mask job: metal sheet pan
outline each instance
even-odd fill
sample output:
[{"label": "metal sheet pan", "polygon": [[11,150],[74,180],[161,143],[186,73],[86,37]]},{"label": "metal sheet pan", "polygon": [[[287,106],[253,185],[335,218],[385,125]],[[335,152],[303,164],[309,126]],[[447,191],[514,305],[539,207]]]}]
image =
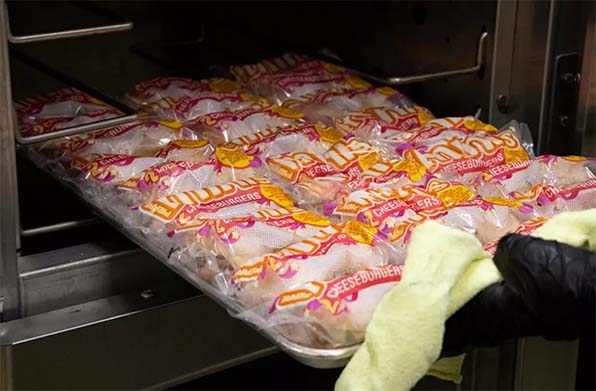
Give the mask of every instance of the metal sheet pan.
[{"label": "metal sheet pan", "polygon": [[[195,260],[185,253],[179,253],[174,257],[163,246],[159,246],[151,235],[147,235],[139,229],[124,225],[119,217],[122,210],[129,208],[123,203],[116,208],[108,208],[104,205],[97,202],[86,194],[73,182],[64,178],[55,171],[46,167],[39,167],[47,172],[72,191],[100,217],[128,238],[216,302],[227,310],[232,316],[242,319],[247,324],[265,337],[293,358],[306,365],[316,368],[335,368],[345,366],[361,344],[352,345],[339,348],[316,348],[300,345],[290,340],[280,333],[273,329],[262,328],[242,318],[239,314],[247,309],[235,302],[218,290],[208,282],[200,278],[194,273],[184,266],[184,261],[191,262]],[[27,154],[30,159],[39,166],[42,159],[33,149],[28,149]]]}]

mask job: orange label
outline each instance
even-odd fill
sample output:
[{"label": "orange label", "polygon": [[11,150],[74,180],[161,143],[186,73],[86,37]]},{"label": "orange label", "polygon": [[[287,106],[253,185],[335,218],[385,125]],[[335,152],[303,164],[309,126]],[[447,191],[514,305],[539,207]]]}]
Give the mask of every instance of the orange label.
[{"label": "orange label", "polygon": [[226,167],[245,168],[249,167],[254,159],[254,157],[246,154],[240,147],[240,146],[234,143],[228,142],[219,145],[215,150],[215,155],[220,164]]},{"label": "orange label", "polygon": [[300,112],[286,107],[280,106],[272,106],[270,110],[278,114],[283,117],[293,119],[298,119],[303,118],[304,114]]}]

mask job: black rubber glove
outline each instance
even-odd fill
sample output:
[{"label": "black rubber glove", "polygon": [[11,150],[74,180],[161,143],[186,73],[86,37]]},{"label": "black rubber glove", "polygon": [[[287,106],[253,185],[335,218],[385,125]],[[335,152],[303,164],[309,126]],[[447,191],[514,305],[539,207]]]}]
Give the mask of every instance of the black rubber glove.
[{"label": "black rubber glove", "polygon": [[532,314],[539,327],[539,335],[552,340],[572,340],[595,331],[596,305],[596,253],[573,247],[554,241],[546,241],[528,236],[514,235],[507,235],[500,241],[494,259],[495,264],[503,276],[505,282],[523,301],[528,312]]},{"label": "black rubber glove", "polygon": [[519,235],[508,235],[499,242],[494,261],[504,278],[503,282],[491,285],[482,291],[467,303],[447,321],[442,356],[456,355],[477,347],[497,346],[507,339],[539,335],[553,340],[575,339],[587,333],[595,333],[596,254],[591,252],[555,242]]}]

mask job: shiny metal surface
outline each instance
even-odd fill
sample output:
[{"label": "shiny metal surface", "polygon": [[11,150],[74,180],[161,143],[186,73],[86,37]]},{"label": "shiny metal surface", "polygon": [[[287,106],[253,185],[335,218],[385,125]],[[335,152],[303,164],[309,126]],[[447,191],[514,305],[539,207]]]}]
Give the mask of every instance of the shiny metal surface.
[{"label": "shiny metal surface", "polygon": [[124,291],[150,286],[155,283],[164,284],[181,283],[179,278],[153,258],[127,241],[121,240],[117,242],[92,242],[26,256],[19,258],[21,287],[22,287],[22,312],[25,317],[117,294]]},{"label": "shiny metal surface", "polygon": [[51,233],[64,230],[87,226],[95,224],[101,223],[101,220],[97,218],[90,218],[86,219],[67,221],[63,222],[49,225],[26,229],[21,229],[20,234],[25,237],[29,237],[44,234]]},{"label": "shiny metal surface", "polygon": [[404,76],[380,77],[351,68],[345,68],[365,78],[385,84],[396,86],[401,85],[427,81],[431,80],[449,78],[455,76],[465,75],[477,73],[484,67],[486,47],[489,33],[485,32],[481,34],[478,42],[477,51],[475,58],[475,63],[473,66],[466,68],[447,71],[443,71],[412,76]]},{"label": "shiny metal surface", "polygon": [[0,8],[0,296],[3,302],[0,317],[0,321],[13,319],[19,317],[21,312],[20,305],[20,293],[17,258],[18,238],[17,234],[18,220],[18,205],[14,135],[14,120],[13,116],[10,71],[7,45],[8,25],[8,20],[5,7],[1,3]]},{"label": "shiny metal surface", "polygon": [[24,145],[28,145],[32,144],[80,134],[113,126],[123,125],[138,120],[139,116],[135,113],[130,115],[125,115],[110,119],[98,121],[81,125],[66,128],[49,133],[32,136],[24,137],[15,128],[15,138],[18,143]]},{"label": "shiny metal surface", "polygon": [[[7,18],[6,23],[7,34],[9,42],[16,44],[23,44],[35,42],[47,41],[61,39],[80,37],[117,32],[132,30],[133,26],[133,22],[126,22],[94,27],[69,30],[46,33],[16,36],[11,33],[9,23]],[[3,4],[5,14],[7,12],[6,3]]]},{"label": "shiny metal surface", "polygon": [[186,284],[152,285],[155,295],[144,299],[140,290],[132,291],[0,324],[0,389],[161,389],[279,351],[239,321],[229,318],[225,310]]}]

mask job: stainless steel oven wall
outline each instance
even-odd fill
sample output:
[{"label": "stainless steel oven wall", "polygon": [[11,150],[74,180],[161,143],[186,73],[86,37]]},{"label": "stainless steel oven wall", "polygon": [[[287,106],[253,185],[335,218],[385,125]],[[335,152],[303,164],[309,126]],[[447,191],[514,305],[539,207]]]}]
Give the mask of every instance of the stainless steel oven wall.
[{"label": "stainless steel oven wall", "polygon": [[19,226],[18,221],[18,207],[16,169],[15,146],[13,129],[14,125],[12,106],[11,84],[8,55],[7,28],[5,8],[0,3],[0,322],[20,317],[20,292],[17,260],[18,238],[17,231]]},{"label": "stainless steel oven wall", "polygon": [[[552,153],[561,155],[582,153],[582,143],[589,143],[593,138],[594,126],[588,114],[595,104],[589,102],[594,90],[589,64],[594,62],[594,52],[593,25],[594,3],[587,1],[501,1],[498,5],[494,65],[492,76],[490,122],[498,123],[517,118],[529,124],[536,150],[539,154]],[[594,154],[594,148],[586,145],[585,154]]]}]

